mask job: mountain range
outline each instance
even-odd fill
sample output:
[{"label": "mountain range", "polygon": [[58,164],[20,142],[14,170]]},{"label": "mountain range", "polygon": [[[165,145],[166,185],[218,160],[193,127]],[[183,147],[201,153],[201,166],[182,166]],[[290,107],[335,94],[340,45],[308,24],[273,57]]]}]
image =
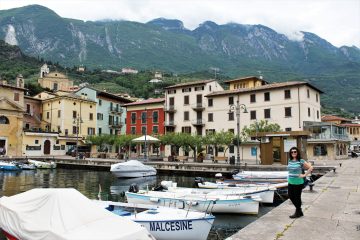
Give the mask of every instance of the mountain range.
[{"label": "mountain range", "polygon": [[301,31],[299,40],[291,40],[286,36],[262,25],[246,25],[234,23],[219,25],[211,21],[206,21],[193,30],[186,29],[181,21],[161,18],[144,23],[125,21],[84,21],[73,19],[62,18],[53,11],[40,5],[30,5],[25,7],[0,11],[0,38],[13,45],[18,45],[25,54],[57,62],[65,66],[84,65],[91,68],[110,69],[118,70],[123,67],[132,67],[140,69],[157,69],[170,72],[183,73],[201,71],[210,69],[218,69],[224,74],[230,77],[237,77],[262,74],[267,81],[274,82],[296,80],[306,80],[323,90],[326,94],[322,98],[324,103],[328,106],[336,106],[355,112],[360,112],[360,88],[356,87],[360,82],[360,48],[344,46],[338,48],[313,33]]}]

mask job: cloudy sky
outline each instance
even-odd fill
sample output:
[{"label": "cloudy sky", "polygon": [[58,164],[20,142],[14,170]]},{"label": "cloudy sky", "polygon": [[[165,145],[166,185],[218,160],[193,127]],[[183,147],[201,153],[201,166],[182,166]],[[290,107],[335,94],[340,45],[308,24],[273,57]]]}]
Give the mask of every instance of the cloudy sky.
[{"label": "cloudy sky", "polygon": [[0,0],[0,9],[6,9],[33,4],[39,4],[50,8],[63,17],[86,20],[98,20],[107,19],[128,20],[140,22],[145,22],[160,17],[182,20],[186,28],[193,29],[206,20],[210,20],[220,24],[231,22],[246,24],[263,24],[293,39],[299,39],[299,31],[305,31],[312,32],[325,39],[337,47],[344,45],[350,46],[354,45],[360,48],[360,0]]}]

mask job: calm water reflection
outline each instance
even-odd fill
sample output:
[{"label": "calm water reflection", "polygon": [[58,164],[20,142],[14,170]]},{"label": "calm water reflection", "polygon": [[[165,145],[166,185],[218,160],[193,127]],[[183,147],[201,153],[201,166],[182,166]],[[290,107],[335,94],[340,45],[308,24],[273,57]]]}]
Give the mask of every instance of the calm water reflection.
[{"label": "calm water reflection", "polygon": [[[53,170],[43,170],[15,172],[4,172],[0,171],[0,196],[10,196],[35,188],[75,188],[90,199],[96,199],[99,193],[99,186],[101,186],[102,198],[114,201],[125,201],[120,195],[123,191],[127,191],[130,184],[134,183],[138,184],[140,188],[145,189],[148,187],[150,189],[158,184],[163,180],[171,180],[177,182],[178,186],[187,187],[193,187],[194,177],[183,176],[175,175],[171,176],[167,175],[160,175],[153,177],[134,179],[118,179],[108,172],[104,171],[76,170],[64,169],[57,169]],[[214,224],[214,228],[208,239],[222,239],[234,232],[250,223],[273,208],[273,206],[263,206],[258,216],[235,215],[223,214],[216,215],[216,219]]]}]

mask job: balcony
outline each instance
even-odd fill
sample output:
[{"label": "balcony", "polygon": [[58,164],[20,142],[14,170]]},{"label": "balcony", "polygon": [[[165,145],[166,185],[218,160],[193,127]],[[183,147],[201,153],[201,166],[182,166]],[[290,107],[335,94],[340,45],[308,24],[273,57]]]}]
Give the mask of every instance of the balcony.
[{"label": "balcony", "polygon": [[112,128],[114,128],[119,129],[117,128],[122,128],[123,124],[124,126],[123,122],[112,122],[114,123],[109,123],[109,127]]},{"label": "balcony", "polygon": [[172,112],[172,113],[176,112],[175,106],[173,105],[168,105],[170,106],[165,106],[164,109],[165,112],[170,112],[168,113]]},{"label": "balcony", "polygon": [[110,113],[117,114],[122,114],[123,113],[123,109],[122,108],[110,107],[109,110]]},{"label": "balcony", "polygon": [[190,107],[195,111],[203,111],[205,108],[205,104],[201,102],[199,103],[194,104]]},{"label": "balcony", "polygon": [[197,120],[193,120],[191,123],[192,125],[197,126],[204,126],[205,124],[205,120],[203,119],[195,119]]},{"label": "balcony", "polygon": [[167,127],[175,127],[176,125],[177,124],[173,121],[166,121],[165,123],[164,121],[164,126]]}]

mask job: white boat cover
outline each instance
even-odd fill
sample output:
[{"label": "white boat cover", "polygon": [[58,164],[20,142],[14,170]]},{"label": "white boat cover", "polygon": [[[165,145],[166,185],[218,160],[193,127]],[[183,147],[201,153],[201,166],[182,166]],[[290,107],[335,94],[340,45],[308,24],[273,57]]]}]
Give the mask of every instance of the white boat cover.
[{"label": "white boat cover", "polygon": [[129,160],[129,161],[121,163],[118,163],[118,165],[133,166],[143,166],[141,167],[145,166],[144,164],[139,161],[135,160]]},{"label": "white boat cover", "polygon": [[140,225],[122,217],[117,216],[106,210],[98,206],[75,189],[69,188],[67,189],[35,189],[9,197],[5,197],[0,198],[0,227],[8,233],[21,240],[63,240],[67,239],[78,240],[98,240],[143,239],[154,239],[146,229]]}]

